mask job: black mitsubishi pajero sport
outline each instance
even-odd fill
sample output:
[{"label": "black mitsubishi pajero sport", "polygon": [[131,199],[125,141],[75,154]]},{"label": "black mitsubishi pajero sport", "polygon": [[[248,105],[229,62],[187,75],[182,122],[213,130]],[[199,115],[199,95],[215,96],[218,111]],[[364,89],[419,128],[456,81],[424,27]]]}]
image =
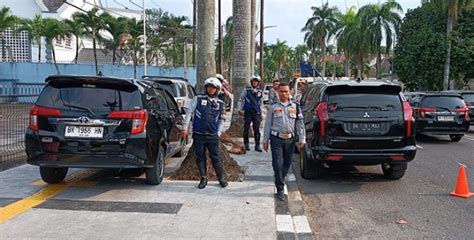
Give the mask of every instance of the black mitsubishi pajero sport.
[{"label": "black mitsubishi pajero sport", "polygon": [[416,152],[414,121],[412,114],[412,109],[401,93],[401,87],[390,83],[379,81],[337,81],[333,82],[321,82],[310,85],[303,95],[301,101],[302,110],[304,117],[307,135],[307,146],[301,154],[301,173],[304,178],[310,178],[319,177],[324,166],[333,163],[341,163],[357,165],[372,165],[381,164],[384,175],[390,179],[400,179],[405,173],[408,162],[414,159]]}]

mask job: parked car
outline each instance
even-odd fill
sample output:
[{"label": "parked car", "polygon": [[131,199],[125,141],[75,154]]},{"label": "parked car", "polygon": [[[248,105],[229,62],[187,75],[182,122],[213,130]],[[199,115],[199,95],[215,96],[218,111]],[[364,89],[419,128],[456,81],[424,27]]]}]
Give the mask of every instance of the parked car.
[{"label": "parked car", "polygon": [[451,140],[456,142],[461,140],[464,135],[469,129],[470,120],[469,117],[469,108],[467,108],[463,98],[458,93],[425,93],[417,96],[412,99],[411,104],[414,110],[414,116],[416,120],[416,133],[422,133],[436,135],[449,135]]},{"label": "parked car", "polygon": [[384,175],[390,179],[399,179],[403,177],[407,168],[407,163],[415,158],[416,152],[414,121],[412,114],[412,109],[401,93],[401,86],[379,81],[341,81],[331,82],[319,82],[309,85],[301,100],[301,106],[306,128],[306,140],[307,144],[300,157],[301,175],[305,178],[312,178],[320,176],[325,165],[336,163],[359,165],[376,165],[381,164]]},{"label": "parked car", "polygon": [[66,176],[69,168],[90,168],[143,169],[146,175],[146,183],[156,185],[162,183],[165,159],[182,150],[181,140],[179,133],[178,124],[183,120],[176,103],[170,94],[162,89],[152,88],[140,81],[108,77],[88,76],[58,76],[48,77],[44,88],[35,104],[31,109],[29,116],[29,124],[25,137],[27,163],[40,167],[40,173],[43,180],[48,183],[60,183]]},{"label": "parked car", "polygon": [[474,91],[472,90],[453,90],[448,92],[451,92],[460,94],[463,98],[467,107],[469,108],[469,111],[470,125],[474,125]]},{"label": "parked car", "polygon": [[194,97],[196,94],[195,90],[192,86],[187,79],[180,77],[176,77],[154,76],[143,76],[142,79],[145,80],[153,81],[157,82],[162,85],[162,87],[169,91],[173,96],[178,104],[179,109],[186,106]]},{"label": "parked car", "polygon": [[271,84],[269,85],[265,85],[263,89],[263,103],[265,104],[269,104],[269,95],[270,91],[273,87],[273,85]]}]

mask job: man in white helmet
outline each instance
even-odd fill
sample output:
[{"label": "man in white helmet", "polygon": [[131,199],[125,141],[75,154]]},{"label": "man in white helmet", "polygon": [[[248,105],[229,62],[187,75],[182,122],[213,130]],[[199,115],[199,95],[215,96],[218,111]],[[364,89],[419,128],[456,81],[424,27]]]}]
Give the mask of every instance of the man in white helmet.
[{"label": "man in white helmet", "polygon": [[216,78],[212,77],[207,79],[206,79],[204,84],[206,93],[195,96],[186,110],[186,115],[182,130],[182,135],[186,138],[188,134],[187,130],[192,116],[194,116],[193,125],[193,142],[194,148],[197,158],[197,164],[200,175],[200,182],[198,186],[199,190],[205,188],[207,184],[206,161],[206,148],[209,153],[212,163],[214,169],[218,178],[220,186],[224,188],[224,187],[228,186],[222,162],[219,155],[219,138],[223,130],[223,126],[224,102],[217,97],[222,87],[221,82]]},{"label": "man in white helmet", "polygon": [[242,93],[239,99],[238,104],[238,109],[240,114],[244,116],[244,120],[243,139],[246,150],[250,150],[249,143],[249,132],[250,126],[252,123],[254,133],[255,145],[255,151],[262,152],[260,145],[260,131],[259,129],[262,118],[263,91],[260,87],[261,80],[259,76],[255,75],[251,77],[250,82],[251,86],[246,88]]}]

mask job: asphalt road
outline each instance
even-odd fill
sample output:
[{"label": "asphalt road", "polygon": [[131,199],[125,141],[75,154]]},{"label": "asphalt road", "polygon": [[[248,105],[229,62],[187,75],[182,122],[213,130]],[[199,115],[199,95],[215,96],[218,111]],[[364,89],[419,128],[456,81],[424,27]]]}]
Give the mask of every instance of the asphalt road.
[{"label": "asphalt road", "polygon": [[380,166],[345,167],[328,171],[320,180],[308,180],[302,179],[299,173],[299,164],[294,162],[298,184],[305,203],[305,211],[310,221],[311,227],[317,238],[323,239],[332,238],[419,239],[423,238],[436,239],[474,239],[474,197],[467,199],[453,197],[448,194],[454,190],[459,168],[458,162],[467,165],[467,173],[471,192],[474,192],[474,133],[470,132],[459,143],[450,142],[448,137],[419,137],[417,143],[419,147],[415,159],[409,163],[405,177],[400,180],[394,181],[386,180],[383,176]]}]

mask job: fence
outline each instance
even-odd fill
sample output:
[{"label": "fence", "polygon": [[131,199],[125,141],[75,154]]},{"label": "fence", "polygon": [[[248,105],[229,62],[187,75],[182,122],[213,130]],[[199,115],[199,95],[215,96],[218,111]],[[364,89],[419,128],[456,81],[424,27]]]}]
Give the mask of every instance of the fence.
[{"label": "fence", "polygon": [[0,171],[20,165],[24,164],[26,160],[24,141],[24,136],[28,125],[29,117],[29,111],[31,107],[35,102],[44,84],[40,83],[20,83],[16,80],[4,80],[0,80]]}]

